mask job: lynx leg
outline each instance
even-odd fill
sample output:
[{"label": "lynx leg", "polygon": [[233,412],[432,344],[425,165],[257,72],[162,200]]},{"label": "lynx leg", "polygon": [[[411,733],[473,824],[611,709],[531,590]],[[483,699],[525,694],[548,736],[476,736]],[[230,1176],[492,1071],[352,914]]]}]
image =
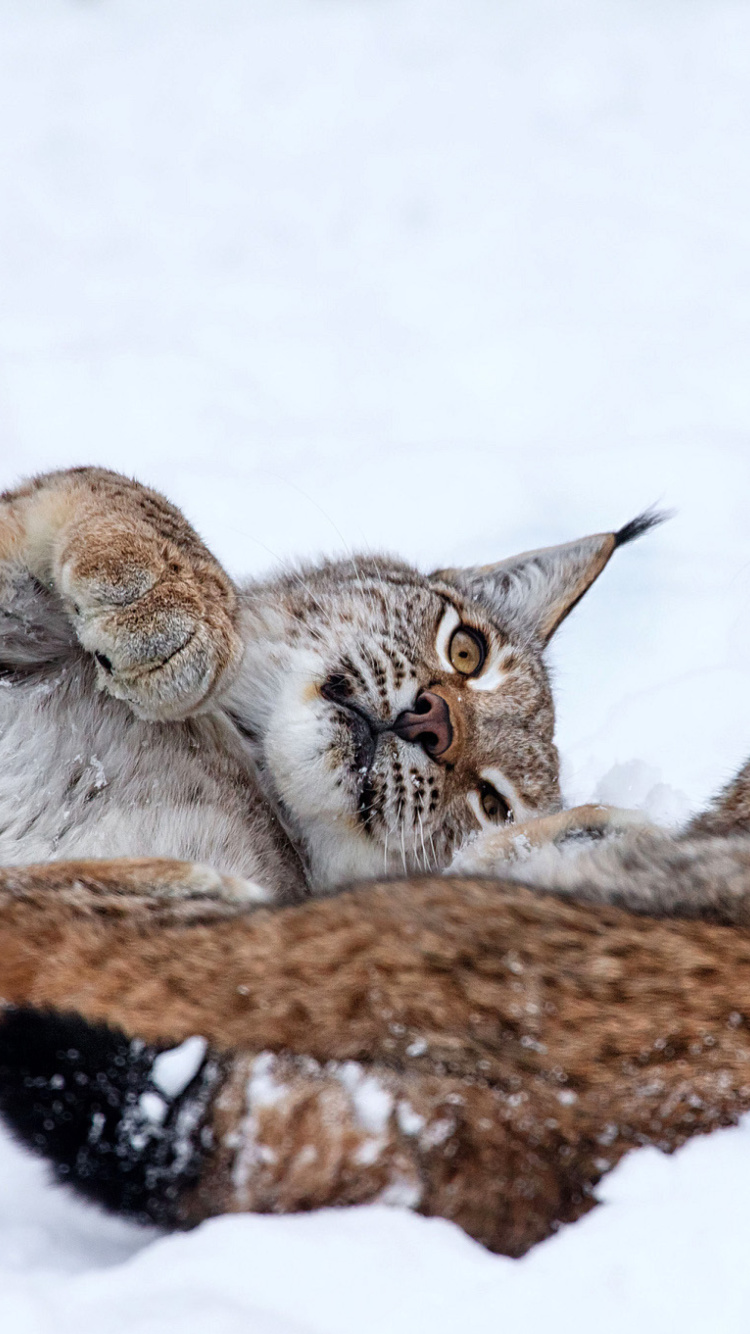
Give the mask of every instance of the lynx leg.
[{"label": "lynx leg", "polygon": [[236,630],[237,598],[231,581],[179,512],[157,493],[106,470],[83,468],[44,476],[0,497],[0,559],[10,567],[26,571],[41,585],[59,596],[81,646],[96,658],[99,688],[127,702],[139,717],[164,720],[181,719],[199,710],[232,676],[241,658],[241,642]]},{"label": "lynx leg", "polygon": [[533,850],[548,845],[560,846],[568,839],[580,835],[598,837],[644,826],[647,822],[639,812],[600,805],[587,804],[518,824],[511,824],[480,834],[478,838],[459,852],[448,869],[447,874],[498,875],[507,870],[507,863],[523,859]]},{"label": "lynx leg", "polygon": [[256,883],[217,871],[203,864],[169,859],[127,858],[126,859],[53,862],[0,869],[0,912],[16,903],[43,911],[54,906],[56,911],[72,910],[78,916],[137,920],[142,917],[144,924],[166,926],[243,914],[253,907],[273,903],[273,895]]}]

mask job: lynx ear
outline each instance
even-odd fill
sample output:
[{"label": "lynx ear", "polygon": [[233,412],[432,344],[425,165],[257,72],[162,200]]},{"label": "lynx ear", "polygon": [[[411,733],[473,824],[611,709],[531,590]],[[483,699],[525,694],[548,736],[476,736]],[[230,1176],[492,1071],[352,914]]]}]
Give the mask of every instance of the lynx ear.
[{"label": "lynx ear", "polygon": [[602,571],[617,548],[630,542],[664,521],[669,516],[652,511],[647,511],[616,532],[597,534],[569,543],[525,553],[489,566],[437,571],[433,577],[454,585],[473,599],[484,604],[502,622],[518,625],[545,644]]}]

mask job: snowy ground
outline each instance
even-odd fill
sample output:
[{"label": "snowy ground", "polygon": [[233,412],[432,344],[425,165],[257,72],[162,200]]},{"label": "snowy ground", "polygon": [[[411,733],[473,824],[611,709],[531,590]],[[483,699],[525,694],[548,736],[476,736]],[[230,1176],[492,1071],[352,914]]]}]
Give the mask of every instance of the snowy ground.
[{"label": "snowy ground", "polygon": [[[653,500],[677,509],[672,523],[617,559],[562,632],[554,651],[568,795],[638,805],[669,821],[700,804],[750,750],[750,374],[750,153],[750,4],[736,0],[52,0],[0,0],[0,486],[31,470],[93,461],[136,472],[181,503],[231,570],[252,572],[288,555],[385,546],[429,565],[479,560],[621,524]],[[156,1238],[95,1214],[44,1185],[42,1168],[0,1141],[0,1327],[9,1334],[238,1334],[609,1331],[745,1333],[750,1325],[750,1130],[741,1127],[692,1144],[671,1160],[649,1150],[633,1155],[603,1184],[601,1208],[518,1263],[490,1257],[449,1225],[379,1208],[306,1217],[221,1219],[186,1237]]]}]

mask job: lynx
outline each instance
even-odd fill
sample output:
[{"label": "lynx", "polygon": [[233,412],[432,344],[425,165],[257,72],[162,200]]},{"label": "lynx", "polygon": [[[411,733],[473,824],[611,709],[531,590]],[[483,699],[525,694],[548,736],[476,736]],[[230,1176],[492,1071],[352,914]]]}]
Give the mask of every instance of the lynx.
[{"label": "lynx", "polygon": [[481,568],[423,575],[389,558],[327,563],[238,589],[165,499],[111,473],[88,469],[42,478],[3,498],[0,525],[4,574],[0,887],[0,1112],[19,1137],[49,1158],[59,1179],[108,1207],[168,1227],[190,1226],[220,1211],[302,1209],[380,1199],[453,1219],[487,1246],[514,1256],[594,1205],[596,1181],[636,1144],[669,1149],[750,1109],[750,770],[680,837],[629,826],[625,815],[591,807],[562,812],[544,645],[617,549],[655,522],[648,514],[621,530]]},{"label": "lynx", "polygon": [[157,493],[108,471],[86,468],[40,477],[0,500],[0,865],[80,858],[170,857],[211,867],[193,872],[195,892],[286,904],[336,891],[341,885],[379,875],[441,870],[478,831],[560,810],[561,806],[552,699],[543,653],[555,630],[603,569],[615,549],[652,527],[658,516],[645,515],[620,530],[474,569],[443,570],[426,577],[401,562],[379,556],[326,563],[237,588],[177,510]]}]

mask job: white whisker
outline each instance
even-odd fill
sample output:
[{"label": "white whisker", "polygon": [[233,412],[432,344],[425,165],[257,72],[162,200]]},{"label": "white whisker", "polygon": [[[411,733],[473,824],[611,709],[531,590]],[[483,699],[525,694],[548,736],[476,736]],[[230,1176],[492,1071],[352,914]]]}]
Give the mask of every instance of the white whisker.
[{"label": "white whisker", "polygon": [[417,818],[419,827],[421,844],[424,861],[424,868],[425,872],[429,872],[430,868],[425,845],[423,825],[421,814],[417,813]]}]

